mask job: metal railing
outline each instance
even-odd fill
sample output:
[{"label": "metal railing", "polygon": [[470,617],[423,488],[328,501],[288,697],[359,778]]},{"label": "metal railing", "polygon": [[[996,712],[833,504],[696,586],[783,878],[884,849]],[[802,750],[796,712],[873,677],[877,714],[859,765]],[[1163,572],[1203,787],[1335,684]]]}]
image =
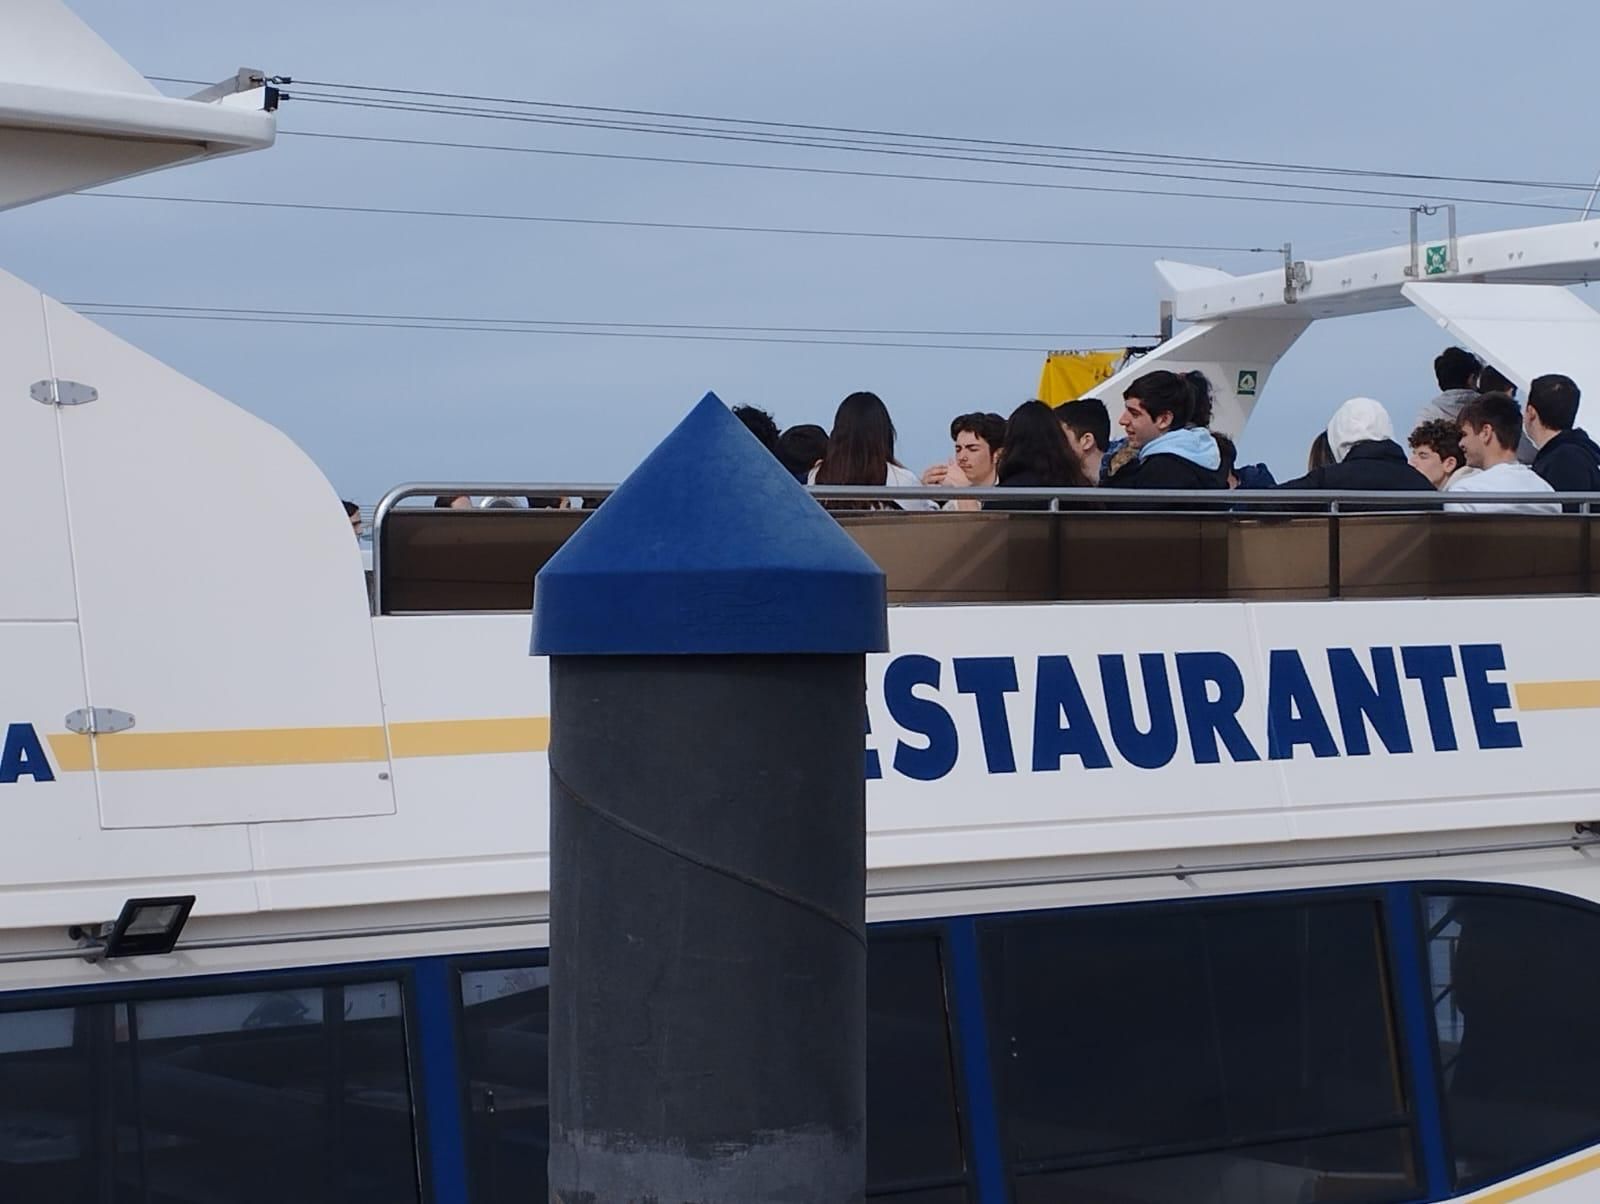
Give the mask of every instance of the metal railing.
[{"label": "metal railing", "polygon": [[[820,502],[846,501],[876,503],[892,514],[898,501],[1003,503],[990,513],[1052,513],[1075,521],[1093,522],[1097,517],[1130,514],[1182,516],[1223,523],[1245,519],[1327,517],[1330,594],[1338,597],[1341,518],[1357,515],[1444,514],[1459,522],[1506,516],[1506,512],[1477,513],[1455,509],[1463,505],[1561,505],[1562,511],[1545,514],[1519,513],[1517,518],[1553,520],[1592,516],[1600,502],[1600,493],[1470,493],[1303,490],[1139,490],[1096,488],[968,487],[914,486],[809,486],[808,491]],[[406,501],[443,496],[606,499],[618,487],[594,483],[460,482],[408,482],[391,489],[376,506],[371,525],[374,610],[383,614],[385,531],[390,515]],[[471,511],[480,517],[524,513],[521,509]],[[909,520],[924,510],[899,511]],[[1583,572],[1588,570],[1585,544]]]}]

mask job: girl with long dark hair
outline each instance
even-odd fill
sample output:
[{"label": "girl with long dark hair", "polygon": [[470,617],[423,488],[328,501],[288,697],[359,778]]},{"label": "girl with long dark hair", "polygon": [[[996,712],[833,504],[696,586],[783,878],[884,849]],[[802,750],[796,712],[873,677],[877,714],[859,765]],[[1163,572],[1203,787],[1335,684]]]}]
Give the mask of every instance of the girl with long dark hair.
[{"label": "girl with long dark hair", "polygon": [[[919,478],[895,459],[896,431],[886,407],[878,396],[868,391],[849,394],[839,405],[823,458],[807,477],[808,483],[820,485],[875,485],[920,486]],[[826,502],[828,509],[861,509],[882,508],[872,502]],[[905,510],[930,510],[936,508],[936,502],[905,500],[892,503]]]},{"label": "girl with long dark hair", "polygon": [[[1055,411],[1040,400],[1030,400],[1017,407],[1007,420],[1005,436],[998,467],[997,482],[998,487],[1071,488],[1093,486],[1074,447],[1068,441]],[[1040,500],[992,501],[984,502],[984,509],[1025,510],[1046,510],[1049,503]]]}]

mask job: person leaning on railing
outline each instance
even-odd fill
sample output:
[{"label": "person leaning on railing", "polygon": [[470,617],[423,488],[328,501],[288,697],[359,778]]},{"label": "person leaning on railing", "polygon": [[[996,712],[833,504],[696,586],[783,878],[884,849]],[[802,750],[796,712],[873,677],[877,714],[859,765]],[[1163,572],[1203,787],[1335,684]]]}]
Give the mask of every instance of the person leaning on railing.
[{"label": "person leaning on railing", "polygon": [[[823,485],[915,487],[921,485],[918,477],[895,459],[896,430],[885,405],[877,395],[869,392],[857,392],[849,395],[839,404],[823,458],[808,474],[807,484]],[[934,510],[938,504],[930,500],[905,499],[889,503],[844,500],[824,502],[828,510],[852,510],[898,508],[905,510]]]},{"label": "person leaning on railing", "polygon": [[[1159,369],[1135,379],[1124,394],[1125,409],[1120,422],[1135,457],[1112,473],[1104,485],[1111,489],[1223,490],[1227,487],[1221,473],[1221,454],[1215,439],[1207,428],[1211,415],[1211,388],[1205,376],[1197,371],[1181,375]],[[1118,508],[1135,508],[1134,504],[1120,503]]]},{"label": "person leaning on railing", "polygon": [[1456,423],[1443,419],[1431,419],[1418,423],[1408,438],[1411,453],[1408,462],[1429,481],[1434,488],[1442,492],[1450,490],[1459,481],[1475,475],[1480,471],[1467,464],[1461,443],[1460,428]]},{"label": "person leaning on railing", "polygon": [[[1001,488],[1089,488],[1095,486],[1073,445],[1065,438],[1055,411],[1041,401],[1029,400],[1012,412],[1006,423],[1003,445],[997,468],[997,486]],[[991,499],[982,503],[983,510],[1048,510],[1050,506],[1046,500],[1005,500]],[[1086,503],[1063,501],[1058,504],[1058,509],[1083,509]],[[960,509],[976,508],[975,503],[957,503]]]},{"label": "person leaning on railing", "polygon": [[[1551,485],[1518,460],[1518,449],[1523,433],[1521,407],[1505,393],[1481,394],[1465,405],[1458,416],[1463,450],[1470,465],[1481,470],[1477,475],[1456,483],[1450,491],[1452,498],[1473,493],[1484,493],[1548,495],[1554,492]],[[1507,513],[1560,513],[1561,507],[1555,501],[1531,500],[1524,502],[1451,502],[1447,508],[1452,511]]]},{"label": "person leaning on railing", "polygon": [[1332,461],[1278,487],[1284,489],[1425,492],[1434,488],[1433,483],[1408,462],[1406,451],[1395,441],[1392,420],[1382,404],[1370,398],[1358,397],[1346,401],[1335,411],[1326,428]]},{"label": "person leaning on railing", "polygon": [[[1585,431],[1575,426],[1581,395],[1576,383],[1564,375],[1550,374],[1538,377],[1532,382],[1525,410],[1525,430],[1538,449],[1532,464],[1533,470],[1557,492],[1600,492],[1600,449]],[[1577,505],[1568,504],[1567,511],[1577,511]]]}]

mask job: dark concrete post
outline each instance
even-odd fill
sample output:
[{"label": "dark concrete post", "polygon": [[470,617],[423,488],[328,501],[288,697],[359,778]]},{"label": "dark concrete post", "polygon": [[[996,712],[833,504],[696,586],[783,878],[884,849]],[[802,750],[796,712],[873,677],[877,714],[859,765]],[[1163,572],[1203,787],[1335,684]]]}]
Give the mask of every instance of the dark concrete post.
[{"label": "dark concrete post", "polygon": [[565,1204],[844,1204],[864,1199],[865,979],[864,653],[887,648],[884,576],[713,395],[708,395],[544,568],[537,579],[532,651],[551,658],[551,788],[550,1199]]}]

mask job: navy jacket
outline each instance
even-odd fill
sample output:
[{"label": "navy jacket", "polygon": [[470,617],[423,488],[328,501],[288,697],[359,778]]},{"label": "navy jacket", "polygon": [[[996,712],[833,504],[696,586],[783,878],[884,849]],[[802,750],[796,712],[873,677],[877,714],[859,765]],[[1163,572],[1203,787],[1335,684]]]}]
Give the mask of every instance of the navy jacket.
[{"label": "navy jacket", "polygon": [[1318,468],[1299,478],[1281,484],[1277,488],[1307,490],[1398,491],[1431,492],[1433,487],[1427,478],[1409,464],[1404,450],[1392,439],[1360,441],[1352,445],[1341,462]]},{"label": "navy jacket", "polygon": [[1558,492],[1600,492],[1600,448],[1583,430],[1573,429],[1558,433],[1539,448],[1532,465],[1534,471]]}]

